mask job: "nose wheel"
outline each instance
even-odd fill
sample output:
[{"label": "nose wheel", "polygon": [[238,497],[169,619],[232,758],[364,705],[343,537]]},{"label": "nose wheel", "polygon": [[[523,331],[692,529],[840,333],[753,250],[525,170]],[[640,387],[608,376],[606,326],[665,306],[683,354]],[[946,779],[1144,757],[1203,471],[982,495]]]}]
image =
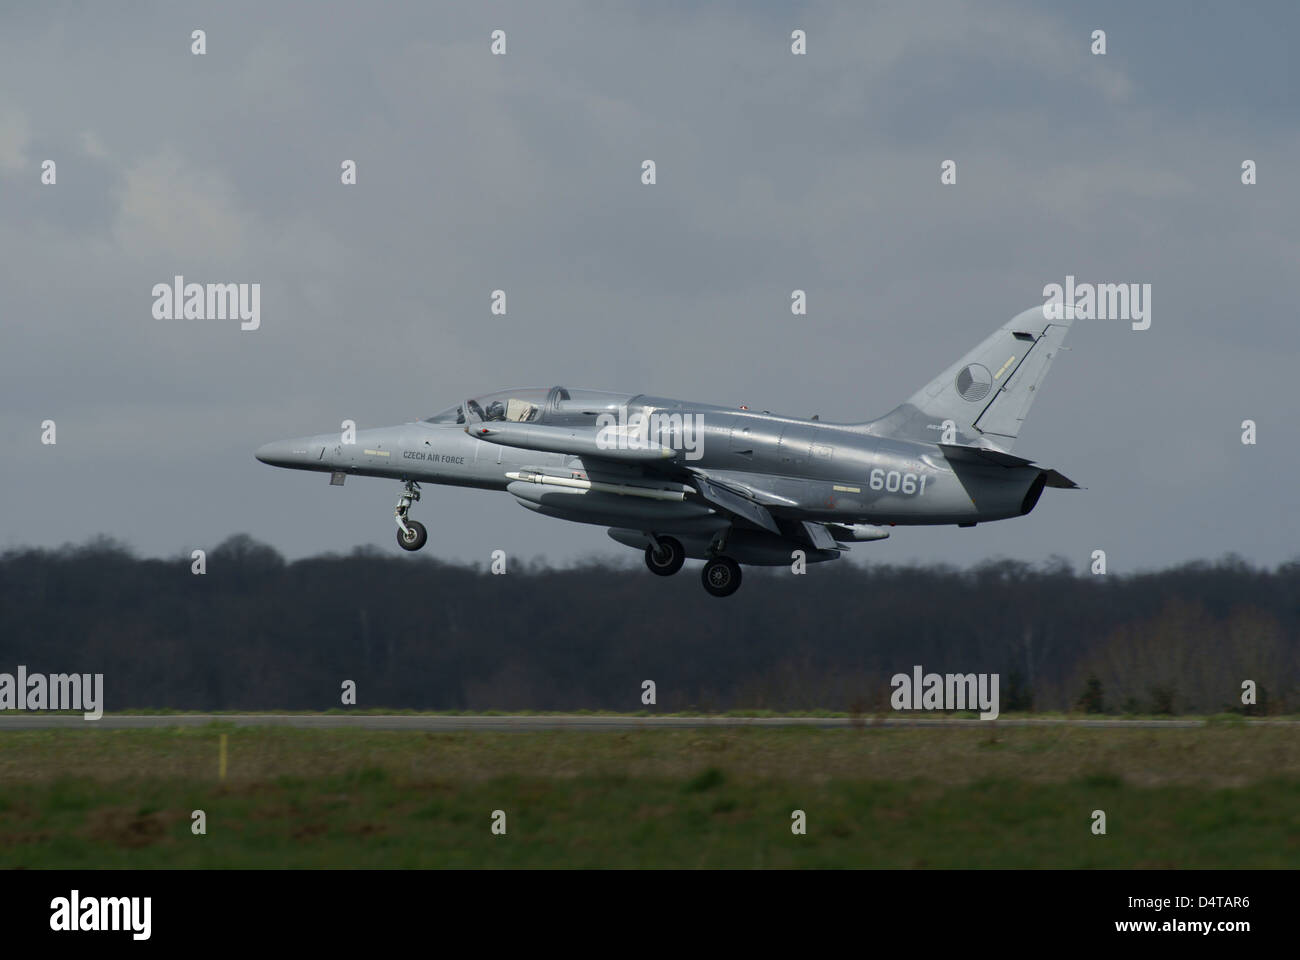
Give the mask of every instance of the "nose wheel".
[{"label": "nose wheel", "polygon": [[397,543],[404,549],[408,551],[416,551],[422,548],[427,542],[427,530],[422,523],[412,520],[406,520],[406,530],[401,529],[397,530]]},{"label": "nose wheel", "polygon": [[419,501],[421,496],[419,484],[413,481],[407,481],[395,509],[395,518],[398,529],[396,534],[398,545],[408,551],[418,551],[426,544],[428,537],[427,530],[423,524],[408,517],[409,510],[412,504]]}]

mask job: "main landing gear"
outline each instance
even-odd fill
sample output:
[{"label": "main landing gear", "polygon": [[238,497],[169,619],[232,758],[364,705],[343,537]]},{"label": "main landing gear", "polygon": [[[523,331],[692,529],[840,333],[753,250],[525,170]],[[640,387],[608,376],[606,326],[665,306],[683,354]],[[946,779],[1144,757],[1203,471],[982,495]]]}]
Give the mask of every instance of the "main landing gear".
[{"label": "main landing gear", "polygon": [[726,556],[717,556],[707,562],[702,571],[702,583],[707,592],[716,597],[726,597],[736,592],[740,587],[742,578],[741,569],[737,562]]},{"label": "main landing gear", "polygon": [[645,562],[651,572],[660,576],[670,576],[677,573],[682,567],[686,558],[683,545],[674,537],[656,537],[650,534],[651,542],[645,547]]},{"label": "main landing gear", "polygon": [[402,496],[398,500],[395,510],[395,518],[398,528],[396,536],[399,546],[408,551],[418,551],[426,544],[428,537],[427,531],[424,525],[408,517],[409,510],[413,502],[419,502],[421,495],[418,482],[406,481]]},{"label": "main landing gear", "polygon": [[[680,571],[686,558],[685,549],[678,539],[668,536],[659,536],[647,533],[650,541],[645,548],[645,563],[650,571],[659,576],[670,576]],[[702,571],[702,583],[707,592],[714,596],[725,597],[735,593],[741,583],[742,577],[740,565],[729,557],[716,553],[706,563]],[[725,548],[725,538],[720,538],[713,546],[717,551]]]}]

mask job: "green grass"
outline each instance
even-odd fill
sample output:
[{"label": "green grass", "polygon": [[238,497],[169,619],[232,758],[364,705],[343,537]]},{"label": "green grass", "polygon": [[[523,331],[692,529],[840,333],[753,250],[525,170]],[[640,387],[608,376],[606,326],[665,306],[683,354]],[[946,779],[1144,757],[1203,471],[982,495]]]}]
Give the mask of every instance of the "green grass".
[{"label": "green grass", "polygon": [[[820,718],[849,717],[849,712],[823,709],[780,711],[765,709],[735,709],[722,712],[696,709],[675,712],[643,709],[634,712],[580,708],[565,710],[502,710],[496,709],[474,710],[447,709],[441,710],[421,710],[409,708],[361,707],[332,707],[322,711],[273,709],[261,710],[183,710],[167,708],[144,707],[105,711],[104,717],[129,715],[136,716],[288,716],[311,715],[428,716],[450,717],[475,716],[497,717],[522,715],[533,716],[555,716],[642,717],[657,716],[680,717],[716,716],[735,717],[797,717]],[[67,710],[42,711],[46,715],[81,715],[83,711]]]},{"label": "green grass", "polygon": [[[848,717],[852,712],[819,708],[796,710],[776,710],[764,708],[739,708],[722,711],[692,707],[684,710],[668,711],[657,708],[632,711],[580,708],[559,710],[443,709],[420,709],[401,707],[371,707],[349,706],[318,710],[304,709],[210,710],[149,707],[131,707],[105,711],[103,716],[138,715],[162,716],[213,715],[263,715],[344,714],[434,716],[626,716],[631,717],[654,716],[817,717]],[[1236,713],[1201,714],[1154,714],[1111,712],[1096,714],[1039,710],[1031,712],[1003,711],[1001,717],[1056,720],[1149,718],[1154,719],[1246,719],[1247,715]],[[1279,714],[1257,715],[1261,719],[1300,719],[1300,714]],[[45,714],[81,715],[79,710],[46,710]],[[957,711],[925,711],[917,715],[956,715]],[[889,710],[877,713],[866,709],[865,715],[894,716],[896,712]]]},{"label": "green grass", "polygon": [[[1179,730],[1049,728],[844,730],[776,729],[440,733],[231,727],[112,731],[16,731],[0,734],[0,866],[37,867],[1281,867],[1300,867],[1300,732],[1227,724]],[[217,780],[217,741],[223,731],[229,742],[229,779]],[[791,812],[806,811],[808,835],[791,834]],[[206,812],[207,835],[191,833],[191,811]],[[1091,813],[1105,810],[1108,834],[1093,836]],[[490,833],[493,810],[506,812],[507,835]]]}]

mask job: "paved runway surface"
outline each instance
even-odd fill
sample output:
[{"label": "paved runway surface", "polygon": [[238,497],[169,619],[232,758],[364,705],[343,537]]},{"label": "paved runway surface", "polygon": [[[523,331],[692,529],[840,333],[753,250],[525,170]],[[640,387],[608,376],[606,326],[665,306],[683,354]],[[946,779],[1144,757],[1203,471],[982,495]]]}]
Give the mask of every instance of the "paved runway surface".
[{"label": "paved runway surface", "polygon": [[[684,728],[804,727],[831,728],[875,727],[890,728],[929,727],[976,727],[992,723],[1017,727],[1040,726],[1123,727],[1142,729],[1197,728],[1206,725],[1202,719],[1178,719],[1162,720],[1013,718],[990,721],[951,718],[747,717],[686,716],[640,717],[569,715],[468,716],[440,716],[344,714],[248,714],[106,715],[98,720],[86,720],[79,716],[5,711],[0,717],[0,731],[31,729],[157,729],[201,726],[216,722],[244,726],[280,726],[327,729],[408,730],[428,732],[594,730],[613,731]],[[1245,720],[1249,724],[1297,726],[1300,720]]]}]

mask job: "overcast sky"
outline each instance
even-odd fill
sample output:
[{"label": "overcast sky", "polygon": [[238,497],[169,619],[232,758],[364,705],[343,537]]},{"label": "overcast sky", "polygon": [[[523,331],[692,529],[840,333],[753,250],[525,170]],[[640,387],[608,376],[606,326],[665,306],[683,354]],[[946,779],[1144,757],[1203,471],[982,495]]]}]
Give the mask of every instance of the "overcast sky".
[{"label": "overcast sky", "polygon": [[[173,556],[245,531],[294,557],[370,544],[397,555],[392,514],[399,482],[358,477],[331,489],[325,476],[269,468],[252,451],[271,439],[406,421],[499,387],[557,384],[658,394],[847,421],[881,416],[1067,274],[1092,283],[1152,283],[1152,326],[1137,333],[1124,321],[1077,321],[1015,448],[1087,487],[1046,493],[1032,516],[973,528],[899,529],[889,541],[853,547],[854,559],[969,564],[994,555],[1037,561],[1061,553],[1081,570],[1099,547],[1115,573],[1233,552],[1268,566],[1300,554],[1296,502],[1300,155],[1296,5],[1089,4],[1062,9],[1018,3],[533,3],[7,4],[0,22],[0,546],[62,543],[107,533],[146,555]],[[485,562],[493,549],[565,562],[594,553],[636,557],[594,528],[536,516],[504,494],[431,487],[415,510],[439,557]],[[237,321],[154,319],[152,287],[179,274],[198,282],[260,282],[261,329],[242,333]],[[808,316],[790,315],[793,289],[807,290]],[[508,292],[508,316],[488,313],[495,288]],[[1241,444],[1242,420],[1258,421],[1258,445]],[[340,184],[342,161],[357,161],[357,186]],[[57,445],[40,444],[42,420],[57,421]],[[807,31],[807,55],[790,54],[793,29]],[[506,31],[507,55],[489,53],[492,30]],[[940,163],[957,162],[957,184],[940,185]],[[206,30],[207,54],[191,55],[192,30]],[[641,184],[642,160],[656,161],[658,184]],[[1256,161],[1258,184],[1241,184],[1242,161]],[[1094,29],[1106,31],[1106,55],[1089,53]],[[56,161],[57,184],[41,185],[42,161]]]}]

